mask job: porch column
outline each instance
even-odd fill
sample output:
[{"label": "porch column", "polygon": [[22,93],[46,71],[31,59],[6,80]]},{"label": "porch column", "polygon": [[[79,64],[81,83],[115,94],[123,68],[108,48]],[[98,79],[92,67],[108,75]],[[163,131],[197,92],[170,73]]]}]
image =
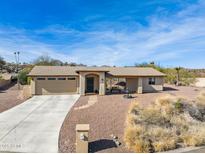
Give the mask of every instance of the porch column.
[{"label": "porch column", "polygon": [[82,75],[80,72],[80,77],[79,78],[80,84],[79,89],[80,95],[85,95],[85,76],[82,72]]},{"label": "porch column", "polygon": [[138,94],[142,94],[143,92],[142,78],[143,77],[139,77],[138,80],[138,89],[137,90]]},{"label": "porch column", "polygon": [[106,83],[105,78],[105,74],[103,71],[101,74],[100,72],[99,79],[99,95],[105,95],[105,81]]},{"label": "porch column", "polygon": [[33,78],[32,79],[30,83],[31,87],[31,94],[34,95],[36,94],[36,87],[37,81],[36,83],[36,78],[35,77]]},{"label": "porch column", "polygon": [[76,79],[77,89],[77,93],[80,94],[80,89],[79,91],[80,87],[80,84],[79,83],[80,77],[77,77]]}]

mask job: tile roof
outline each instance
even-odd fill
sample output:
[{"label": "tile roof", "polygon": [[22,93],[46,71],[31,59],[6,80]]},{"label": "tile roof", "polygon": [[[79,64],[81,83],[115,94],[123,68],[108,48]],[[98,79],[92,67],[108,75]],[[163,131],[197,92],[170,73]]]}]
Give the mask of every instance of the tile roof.
[{"label": "tile roof", "polygon": [[31,71],[28,76],[63,76],[74,75],[78,75],[78,72],[108,72],[108,74],[115,76],[164,76],[166,75],[152,68],[146,67],[124,67],[81,67],[75,66],[77,67],[65,66],[35,66]]}]

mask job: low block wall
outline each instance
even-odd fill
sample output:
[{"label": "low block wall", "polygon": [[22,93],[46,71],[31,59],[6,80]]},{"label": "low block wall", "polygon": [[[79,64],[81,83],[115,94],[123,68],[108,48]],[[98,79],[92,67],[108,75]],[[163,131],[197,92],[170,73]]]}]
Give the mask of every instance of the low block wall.
[{"label": "low block wall", "polygon": [[9,80],[0,80],[0,88],[1,88],[10,84],[11,81]]},{"label": "low block wall", "polygon": [[32,97],[31,90],[31,86],[29,85],[24,85],[22,89],[22,95],[23,99],[27,99],[31,97]]}]

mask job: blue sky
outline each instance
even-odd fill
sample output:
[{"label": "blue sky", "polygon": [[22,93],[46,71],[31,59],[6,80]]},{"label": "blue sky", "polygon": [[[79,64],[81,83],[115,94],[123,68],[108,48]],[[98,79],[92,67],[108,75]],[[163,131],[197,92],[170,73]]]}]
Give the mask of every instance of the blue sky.
[{"label": "blue sky", "polygon": [[31,62],[40,55],[48,55],[54,58],[69,62],[83,63],[89,65],[114,65],[118,66],[131,65],[137,63],[153,61],[163,66],[180,66],[192,68],[205,68],[205,0],[109,0],[0,0],[0,55],[6,60],[13,62],[14,58],[13,52],[17,51],[21,52],[20,62]]}]

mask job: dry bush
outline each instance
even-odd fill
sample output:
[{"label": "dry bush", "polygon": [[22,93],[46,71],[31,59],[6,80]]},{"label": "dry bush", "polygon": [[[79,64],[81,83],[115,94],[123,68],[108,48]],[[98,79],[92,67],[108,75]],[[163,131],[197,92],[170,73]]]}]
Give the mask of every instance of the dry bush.
[{"label": "dry bush", "polygon": [[188,130],[189,126],[189,125],[186,119],[183,115],[177,115],[179,116],[174,116],[170,119],[170,123],[174,126],[175,126],[176,130],[177,128],[178,134],[181,134],[181,132]]},{"label": "dry bush", "polygon": [[203,136],[199,136],[201,135],[196,133],[198,132],[192,133],[189,131],[187,132],[186,133],[181,135],[180,137],[183,142],[185,145],[186,146],[197,146],[204,145],[204,136],[202,137]]},{"label": "dry bush", "polygon": [[205,108],[205,91],[201,91],[197,97],[196,104],[196,105],[200,107]]},{"label": "dry bush", "polygon": [[136,116],[133,114],[128,114],[126,120],[126,124],[129,125],[135,125],[136,123]]},{"label": "dry bush", "polygon": [[[190,116],[188,117],[194,119],[190,121],[187,117],[188,113],[186,104],[188,104],[186,100],[178,97],[174,97],[169,95],[165,95],[167,96],[157,98],[155,102],[151,105],[145,108],[141,107],[139,103],[135,102],[130,106],[127,118],[127,126],[125,130],[124,139],[126,144],[128,148],[133,150],[135,152],[160,152],[169,150],[177,148],[178,143],[182,143],[186,146],[197,146],[205,144],[205,123],[197,120]],[[203,92],[198,98],[200,101],[204,99],[205,94]]]},{"label": "dry bush", "polygon": [[145,142],[140,142],[142,141],[142,137],[146,135],[145,134],[144,135],[145,129],[146,128],[141,125],[136,125],[134,126],[128,126],[125,131],[124,139],[126,144],[128,148],[133,149],[138,149],[137,152],[139,149],[139,152],[147,152],[149,151],[149,147],[147,147],[147,143]]},{"label": "dry bush", "polygon": [[133,101],[130,105],[128,109],[128,113],[131,114],[129,113],[137,114],[137,112],[140,108],[140,104],[136,101]]},{"label": "dry bush", "polygon": [[166,129],[161,127],[152,127],[149,131],[149,137],[150,135],[151,139],[153,142],[152,144],[155,152],[159,152],[168,150],[176,148],[177,139],[176,132],[175,134],[176,130],[175,129],[167,128]]},{"label": "dry bush", "polygon": [[139,123],[152,124],[156,124],[161,125],[165,123],[166,123],[167,120],[166,119],[164,116],[163,117],[159,108],[149,107],[148,107],[144,109],[139,111],[138,121]]},{"label": "dry bush", "polygon": [[186,146],[197,146],[202,145],[203,141],[203,139],[199,138],[200,137],[193,135],[195,134],[191,134],[187,133],[188,134],[183,134],[181,137],[181,138],[183,142]]},{"label": "dry bush", "polygon": [[176,143],[177,143],[175,139],[166,139],[165,137],[165,139],[158,141],[154,142],[153,144],[155,151],[159,152],[175,149],[176,147]]},{"label": "dry bush", "polygon": [[180,137],[180,138],[186,146],[196,146],[205,145],[205,124],[203,123],[195,123],[195,124],[189,127],[189,130],[184,132]]},{"label": "dry bush", "polygon": [[142,152],[146,153],[150,152],[150,150],[151,146],[150,141],[142,139],[139,139],[135,141],[135,144],[132,149],[135,151],[142,153]]},{"label": "dry bush", "polygon": [[183,111],[183,107],[184,99],[180,97],[177,97],[169,95],[165,95],[165,96],[158,97],[155,102],[155,107],[160,108],[161,111],[164,115],[169,117],[170,118],[169,116],[172,116],[177,113]]}]

